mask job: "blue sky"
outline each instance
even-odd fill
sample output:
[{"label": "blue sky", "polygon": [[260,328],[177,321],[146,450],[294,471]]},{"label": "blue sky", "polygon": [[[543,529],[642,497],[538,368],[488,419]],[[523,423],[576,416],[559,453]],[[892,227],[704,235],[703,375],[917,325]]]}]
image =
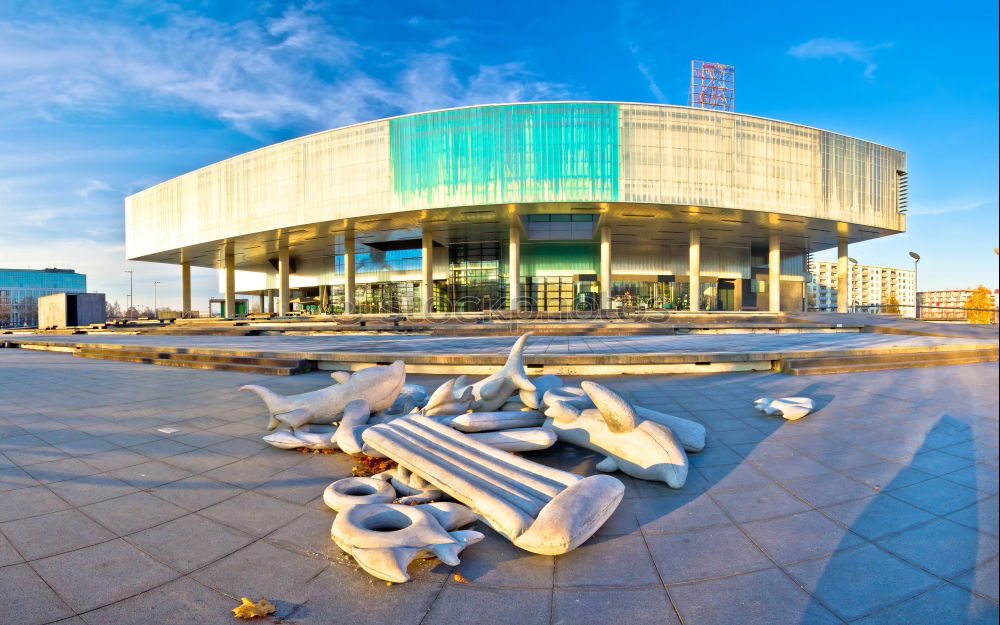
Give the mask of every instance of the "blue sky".
[{"label": "blue sky", "polygon": [[[179,272],[175,267],[124,261],[123,198],[130,193],[223,158],[299,135],[384,116],[466,104],[555,99],[587,99],[685,104],[691,58],[729,63],[737,67],[737,111],[809,125],[889,145],[908,152],[911,207],[907,233],[854,246],[850,254],[863,263],[910,267],[909,249],[921,253],[920,288],[998,286],[998,245],[997,2],[868,2],[710,3],[653,1],[359,2],[167,2],[136,0],[117,3],[37,0],[33,2],[0,1],[0,267],[73,267],[89,275],[89,287],[124,303],[129,267],[135,270],[135,302],[152,305],[153,281],[159,281],[159,303],[179,307]],[[219,287],[213,271],[195,271],[195,307],[203,308]]]}]

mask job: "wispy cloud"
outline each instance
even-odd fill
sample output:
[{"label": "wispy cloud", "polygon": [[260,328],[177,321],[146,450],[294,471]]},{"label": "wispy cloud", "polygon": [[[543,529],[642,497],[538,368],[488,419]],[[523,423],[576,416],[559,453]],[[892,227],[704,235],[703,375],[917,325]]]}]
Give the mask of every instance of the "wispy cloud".
[{"label": "wispy cloud", "polygon": [[[334,27],[327,15],[310,6],[290,7],[277,17],[229,24],[179,9],[165,14],[156,27],[74,16],[31,21],[4,21],[0,28],[0,114],[54,120],[78,113],[110,115],[122,108],[156,108],[174,110],[181,106],[215,117],[252,136],[272,128],[318,130],[383,116],[441,107],[568,95],[565,86],[542,80],[519,61],[470,66],[445,49],[460,40],[445,33],[432,34],[424,51],[396,56],[354,40]],[[396,72],[372,71],[396,66]]]},{"label": "wispy cloud", "polygon": [[923,216],[938,215],[961,212],[984,210],[995,214],[1000,204],[1000,200],[995,198],[991,200],[955,201],[945,202],[933,205],[924,203],[911,206],[908,212],[910,216]]},{"label": "wispy cloud", "polygon": [[787,53],[801,60],[810,60],[832,58],[840,62],[847,60],[855,61],[864,65],[864,75],[868,78],[872,77],[877,66],[874,57],[877,50],[893,47],[893,43],[882,43],[869,46],[857,41],[851,41],[842,39],[821,37],[812,39],[789,49]]},{"label": "wispy cloud", "polygon": [[618,24],[619,37],[624,45],[629,51],[636,65],[636,69],[644,78],[650,91],[659,103],[665,104],[670,102],[658,84],[641,51],[639,43],[635,40],[634,35],[637,31],[635,27],[634,18],[636,11],[636,2],[632,0],[627,0],[620,5]]}]

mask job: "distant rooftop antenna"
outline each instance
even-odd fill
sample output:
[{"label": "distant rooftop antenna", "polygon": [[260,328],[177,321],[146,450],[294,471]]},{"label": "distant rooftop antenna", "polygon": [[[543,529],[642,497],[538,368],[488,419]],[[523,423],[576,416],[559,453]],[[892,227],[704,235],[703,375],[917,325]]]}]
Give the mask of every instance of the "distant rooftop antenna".
[{"label": "distant rooftop antenna", "polygon": [[691,60],[691,84],[689,94],[689,106],[697,108],[720,110],[731,112],[735,110],[735,70],[734,66],[717,63]]}]

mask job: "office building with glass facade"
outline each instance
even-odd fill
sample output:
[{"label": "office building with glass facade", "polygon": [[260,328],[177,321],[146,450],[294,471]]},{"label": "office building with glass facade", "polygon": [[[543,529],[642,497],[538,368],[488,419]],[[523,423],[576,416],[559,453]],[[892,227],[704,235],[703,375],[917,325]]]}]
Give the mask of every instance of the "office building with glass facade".
[{"label": "office building with glass facade", "polygon": [[190,266],[217,267],[227,300],[241,293],[276,299],[279,312],[297,303],[337,312],[437,312],[494,309],[562,311],[630,308],[668,310],[803,310],[808,254],[837,246],[846,269],[847,244],[905,231],[905,153],[828,131],[735,113],[674,106],[596,102],[549,102],[478,106],[409,115],[322,132],[267,147],[207,166],[126,198],[126,243],[128,259],[179,264],[183,279],[185,308],[190,309]]},{"label": "office building with glass facade", "polygon": [[77,273],[71,269],[62,269],[50,268],[38,270],[24,269],[8,269],[0,268],[0,327],[27,326],[37,325],[38,297],[61,293],[86,293],[86,275]]}]

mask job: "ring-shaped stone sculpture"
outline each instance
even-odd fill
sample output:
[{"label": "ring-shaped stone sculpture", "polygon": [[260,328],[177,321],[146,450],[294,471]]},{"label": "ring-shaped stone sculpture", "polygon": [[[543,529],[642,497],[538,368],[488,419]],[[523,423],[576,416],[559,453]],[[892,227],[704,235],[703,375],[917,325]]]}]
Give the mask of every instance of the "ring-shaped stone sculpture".
[{"label": "ring-shaped stone sculpture", "polygon": [[329,507],[338,512],[348,506],[362,504],[390,503],[396,499],[396,491],[390,483],[379,479],[368,477],[349,477],[332,482],[324,491],[323,496],[324,503]]},{"label": "ring-shaped stone sculpture", "polygon": [[397,584],[409,581],[408,566],[415,559],[435,556],[448,565],[454,566],[460,563],[458,555],[467,546],[483,539],[483,533],[469,530],[448,531],[473,521],[475,517],[469,509],[458,504],[448,503],[413,506],[394,504],[374,504],[349,506],[338,514],[331,528],[331,536],[338,547],[353,557],[361,567],[374,576]]}]

